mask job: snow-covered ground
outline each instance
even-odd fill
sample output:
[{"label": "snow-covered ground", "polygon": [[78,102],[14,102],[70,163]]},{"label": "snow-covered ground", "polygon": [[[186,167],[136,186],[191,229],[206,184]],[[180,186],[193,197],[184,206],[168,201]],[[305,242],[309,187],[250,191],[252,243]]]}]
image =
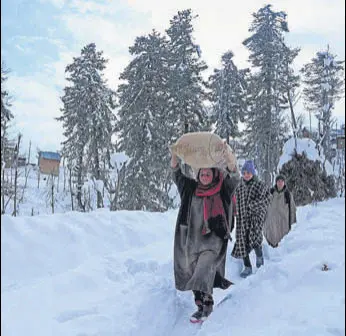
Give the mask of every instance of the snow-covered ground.
[{"label": "snow-covered ground", "polygon": [[[173,279],[172,250],[176,210],[163,213],[129,212],[125,211],[111,212],[105,209],[89,213],[73,213],[20,217],[2,216],[1,237],[1,335],[6,336],[111,336],[187,336],[191,335],[208,336],[220,335],[225,336],[345,336],[345,224],[345,198],[340,198],[327,201],[313,206],[309,205],[298,209],[298,222],[275,250],[264,244],[265,265],[244,281],[238,276],[243,264],[230,256],[231,245],[228,252],[227,276],[236,284],[226,291],[215,290],[216,304],[227,294],[231,295],[229,299],[215,309],[209,320],[201,326],[189,324],[189,316],[195,310],[191,293],[175,291]],[[327,272],[322,270],[324,263],[328,268]]]},{"label": "snow-covered ground", "polygon": [[[31,167],[29,164],[27,167],[19,167],[18,180],[18,199],[22,199],[19,203],[17,208],[18,216],[31,215],[52,214],[51,201],[51,178],[49,175],[39,174],[39,170],[38,166]],[[64,168],[60,167],[59,177],[54,177],[54,213],[63,213],[71,210],[71,198],[68,186],[68,178],[67,171],[64,175]],[[8,203],[5,212],[8,214],[12,214],[13,210],[13,197]],[[6,169],[5,175],[10,179],[10,175],[14,176],[14,169]],[[5,201],[8,202],[8,196],[5,194]]]}]

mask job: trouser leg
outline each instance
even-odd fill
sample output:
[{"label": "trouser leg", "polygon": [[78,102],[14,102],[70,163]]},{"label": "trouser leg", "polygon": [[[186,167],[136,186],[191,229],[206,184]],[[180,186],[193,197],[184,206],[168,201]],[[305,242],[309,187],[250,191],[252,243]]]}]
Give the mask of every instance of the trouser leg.
[{"label": "trouser leg", "polygon": [[201,307],[203,305],[203,301],[204,297],[203,292],[197,290],[193,290],[195,304],[199,307]]},{"label": "trouser leg", "polygon": [[243,258],[243,262],[245,267],[252,267],[249,255],[247,255],[247,256]]},{"label": "trouser leg", "polygon": [[257,247],[254,249],[254,250],[257,257],[263,257],[263,250],[261,245]]},{"label": "trouser leg", "polygon": [[256,258],[256,267],[258,268],[262,266],[263,266],[264,262],[262,246],[259,246],[254,249],[255,250]]}]

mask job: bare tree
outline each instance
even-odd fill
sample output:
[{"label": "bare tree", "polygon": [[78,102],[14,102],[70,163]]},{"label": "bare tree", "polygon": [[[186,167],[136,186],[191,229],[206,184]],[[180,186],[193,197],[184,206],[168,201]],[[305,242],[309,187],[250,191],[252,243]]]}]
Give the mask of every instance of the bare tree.
[{"label": "bare tree", "polygon": [[30,140],[29,145],[28,156],[26,165],[25,166],[25,173],[26,175],[26,171],[28,166],[30,167],[31,151],[31,142]]},{"label": "bare tree", "polygon": [[2,169],[1,188],[1,214],[5,214],[6,213],[6,209],[8,205],[12,199],[14,195],[14,190],[13,185],[10,180],[8,174],[6,174],[5,167]]},{"label": "bare tree", "polygon": [[305,117],[302,111],[301,113],[297,114],[296,120],[297,126],[297,135],[298,137],[302,137],[303,129],[305,121]]},{"label": "bare tree", "polygon": [[67,168],[65,164],[66,158],[67,157],[63,156],[63,165],[62,163],[63,167],[64,174],[63,185],[63,192],[65,192],[66,188],[66,175],[67,169],[65,168]]},{"label": "bare tree", "polygon": [[31,169],[31,167],[27,168],[28,167],[25,167],[24,178],[24,184],[22,189],[22,193],[20,199],[19,198],[19,203],[23,203],[24,199],[25,189],[26,191],[27,186],[27,182]]},{"label": "bare tree", "polygon": [[12,214],[15,218],[18,212],[17,206],[18,206],[18,196],[17,192],[18,188],[18,164],[19,152],[21,141],[22,135],[20,132],[18,135],[16,148],[15,151],[15,157],[14,166],[15,170],[14,185],[14,199],[13,212]]},{"label": "bare tree", "polygon": [[37,172],[38,184],[37,186],[39,190],[40,182],[40,173],[39,158],[41,150],[37,147],[36,149],[37,153],[37,157],[36,155],[38,162],[38,168]]},{"label": "bare tree", "polygon": [[49,203],[50,206],[53,214],[55,213],[56,195],[55,188],[55,184],[56,176],[52,173],[48,176],[47,181],[46,198],[46,202]]},{"label": "bare tree", "polygon": [[8,151],[8,144],[6,132],[6,128],[2,127],[1,132],[1,214],[5,214],[7,206],[13,196],[13,190],[12,185],[8,179],[8,175],[6,173],[6,165],[10,165],[9,159],[9,155],[5,155]]}]

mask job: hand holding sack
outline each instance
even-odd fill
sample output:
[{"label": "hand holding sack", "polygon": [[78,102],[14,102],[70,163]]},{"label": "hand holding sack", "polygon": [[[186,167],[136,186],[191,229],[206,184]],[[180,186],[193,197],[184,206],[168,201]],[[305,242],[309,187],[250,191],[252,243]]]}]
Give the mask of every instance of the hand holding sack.
[{"label": "hand holding sack", "polygon": [[194,169],[207,168],[213,168],[225,169],[227,165],[231,171],[237,167],[235,155],[229,145],[216,134],[208,132],[193,132],[191,133],[187,133],[180,137],[174,145],[172,145],[170,149],[172,153],[177,155],[182,161],[190,166]]}]

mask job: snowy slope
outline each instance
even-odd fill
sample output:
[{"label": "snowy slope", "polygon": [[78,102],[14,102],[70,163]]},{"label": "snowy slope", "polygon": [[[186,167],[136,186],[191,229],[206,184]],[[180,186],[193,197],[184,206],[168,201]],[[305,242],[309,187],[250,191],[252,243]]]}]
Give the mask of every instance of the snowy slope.
[{"label": "snowy slope", "polygon": [[[190,335],[277,336],[345,335],[345,275],[345,227],[344,223],[345,211],[344,198],[298,209],[298,222],[276,250],[265,244],[265,266],[245,280],[239,278],[238,274],[242,266],[240,261],[229,256],[227,264],[227,275],[236,284],[227,291],[216,290],[215,295],[217,303],[227,294],[231,294],[230,299],[217,307],[209,320],[201,327],[189,324],[188,319],[194,308],[191,294],[178,292],[174,289],[172,266],[172,248],[176,210],[161,214],[154,213],[99,210],[88,214],[74,213],[21,217],[2,216],[1,237],[1,334],[5,336],[44,336],[51,335],[78,336],[105,335],[120,336],[186,336]],[[321,271],[323,264],[327,264],[330,271]]]}]

